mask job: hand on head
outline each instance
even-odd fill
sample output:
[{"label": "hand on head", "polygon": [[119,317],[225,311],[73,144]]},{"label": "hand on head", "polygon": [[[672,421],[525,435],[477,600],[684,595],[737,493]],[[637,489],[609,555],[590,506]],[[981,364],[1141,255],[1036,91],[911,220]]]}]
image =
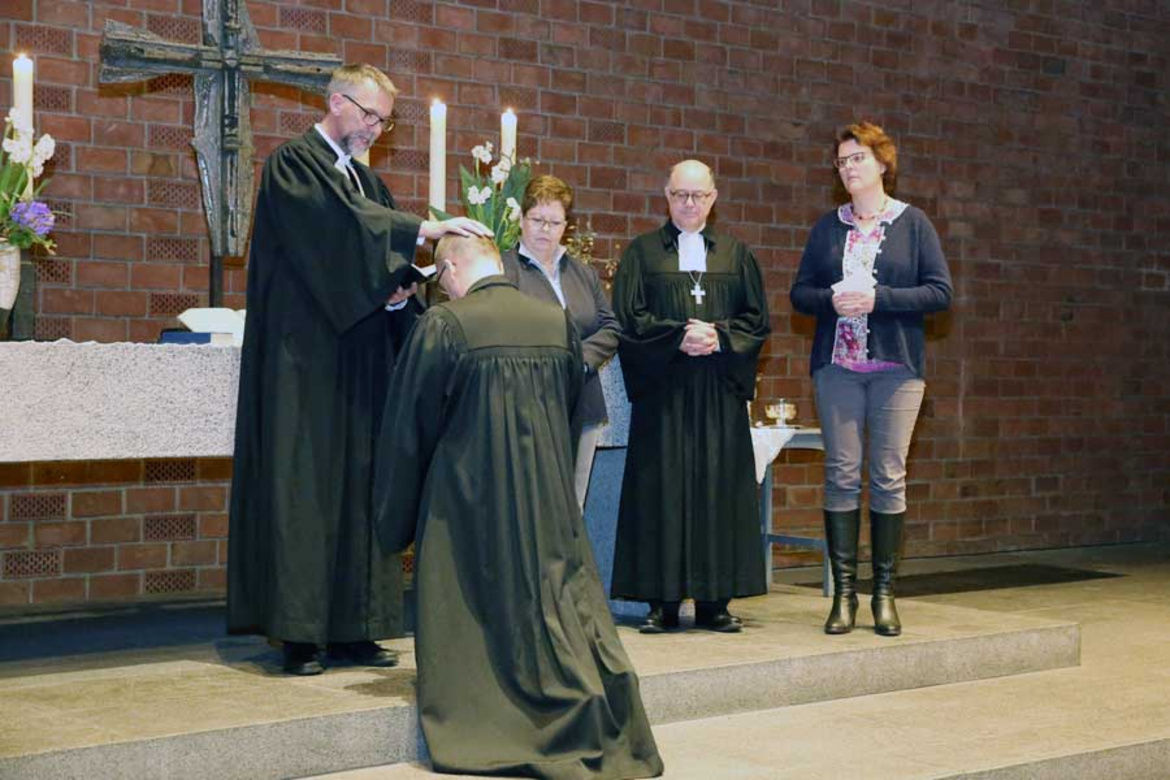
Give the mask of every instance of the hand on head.
[{"label": "hand on head", "polygon": [[445,235],[492,237],[495,233],[486,226],[476,220],[465,217],[456,217],[449,220],[440,221],[434,220],[425,220],[420,226],[420,236],[429,239],[438,239]]},{"label": "hand on head", "polygon": [[435,262],[439,269],[436,280],[449,297],[456,299],[463,297],[476,282],[484,277],[502,273],[499,251],[489,237],[474,235],[466,236],[453,232],[442,238],[435,247]]}]

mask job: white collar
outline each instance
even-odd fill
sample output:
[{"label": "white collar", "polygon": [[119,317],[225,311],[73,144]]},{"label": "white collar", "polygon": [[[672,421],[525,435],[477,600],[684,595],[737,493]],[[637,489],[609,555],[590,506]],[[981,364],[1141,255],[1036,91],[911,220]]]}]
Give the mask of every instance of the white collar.
[{"label": "white collar", "polygon": [[352,167],[351,155],[345,153],[341,148],[328,134],[323,128],[321,124],[314,124],[314,128],[328,144],[338,157],[334,167]]},{"label": "white collar", "polygon": [[707,268],[706,262],[707,248],[702,232],[703,226],[698,232],[680,231],[678,239],[678,251],[679,271],[692,271],[705,272]]}]

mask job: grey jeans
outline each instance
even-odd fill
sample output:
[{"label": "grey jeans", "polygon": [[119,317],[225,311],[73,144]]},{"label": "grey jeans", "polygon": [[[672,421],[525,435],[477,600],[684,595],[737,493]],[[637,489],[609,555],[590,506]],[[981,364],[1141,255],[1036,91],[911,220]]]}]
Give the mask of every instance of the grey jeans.
[{"label": "grey jeans", "polygon": [[834,365],[827,365],[816,372],[813,378],[825,452],[824,508],[829,511],[849,511],[859,508],[862,484],[863,436],[868,435],[870,510],[882,513],[898,513],[906,511],[906,461],[911,438],[925,390],[925,382],[905,368],[869,373],[854,372]]}]

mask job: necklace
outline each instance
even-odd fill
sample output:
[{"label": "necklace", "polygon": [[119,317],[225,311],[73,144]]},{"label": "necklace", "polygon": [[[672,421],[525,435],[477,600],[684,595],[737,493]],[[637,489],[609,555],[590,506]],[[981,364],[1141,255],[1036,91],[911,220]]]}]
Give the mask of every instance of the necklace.
[{"label": "necklace", "polygon": [[703,271],[698,272],[697,278],[694,271],[687,271],[694,284],[690,292],[697,305],[702,305],[705,292],[700,284],[702,279]]},{"label": "necklace", "polygon": [[870,214],[863,214],[859,212],[854,203],[853,210],[853,216],[855,220],[862,221],[869,221],[874,219],[885,211],[888,200],[888,196],[885,196],[879,208],[874,212]]}]

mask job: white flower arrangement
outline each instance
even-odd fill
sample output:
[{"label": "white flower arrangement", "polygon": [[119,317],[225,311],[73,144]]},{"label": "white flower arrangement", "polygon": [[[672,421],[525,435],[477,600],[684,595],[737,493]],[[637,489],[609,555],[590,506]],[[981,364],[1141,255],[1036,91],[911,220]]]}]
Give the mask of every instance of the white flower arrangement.
[{"label": "white flower arrangement", "polygon": [[509,210],[507,216],[508,219],[513,222],[519,222],[522,215],[521,206],[519,202],[513,197],[508,197],[506,200],[506,205]]},{"label": "white flower arrangement", "polygon": [[466,199],[470,205],[480,206],[487,203],[491,197],[492,191],[491,187],[485,186],[481,189],[477,189],[477,187],[471,186],[466,194]]},{"label": "white flower arrangement", "polygon": [[[481,222],[493,231],[495,243],[501,252],[511,249],[519,240],[521,208],[519,203],[531,177],[531,163],[527,160],[517,161],[511,158],[500,158],[493,167],[493,145],[489,142],[474,147],[470,153],[476,164],[472,170],[460,165],[462,196],[465,215]],[[450,219],[451,215],[432,207],[432,211],[440,219]]]},{"label": "white flower arrangement", "polygon": [[473,157],[479,163],[486,165],[491,163],[492,157],[493,145],[489,142],[485,142],[484,144],[474,147],[471,153]]},{"label": "white flower arrangement", "polygon": [[54,215],[46,204],[35,199],[44,182],[30,193],[29,182],[43,174],[45,164],[55,153],[55,140],[47,133],[34,142],[35,132],[31,123],[13,108],[7,117],[0,154],[0,238],[17,247],[26,249],[33,246],[40,246],[51,254],[56,244],[47,236],[54,226]]}]

